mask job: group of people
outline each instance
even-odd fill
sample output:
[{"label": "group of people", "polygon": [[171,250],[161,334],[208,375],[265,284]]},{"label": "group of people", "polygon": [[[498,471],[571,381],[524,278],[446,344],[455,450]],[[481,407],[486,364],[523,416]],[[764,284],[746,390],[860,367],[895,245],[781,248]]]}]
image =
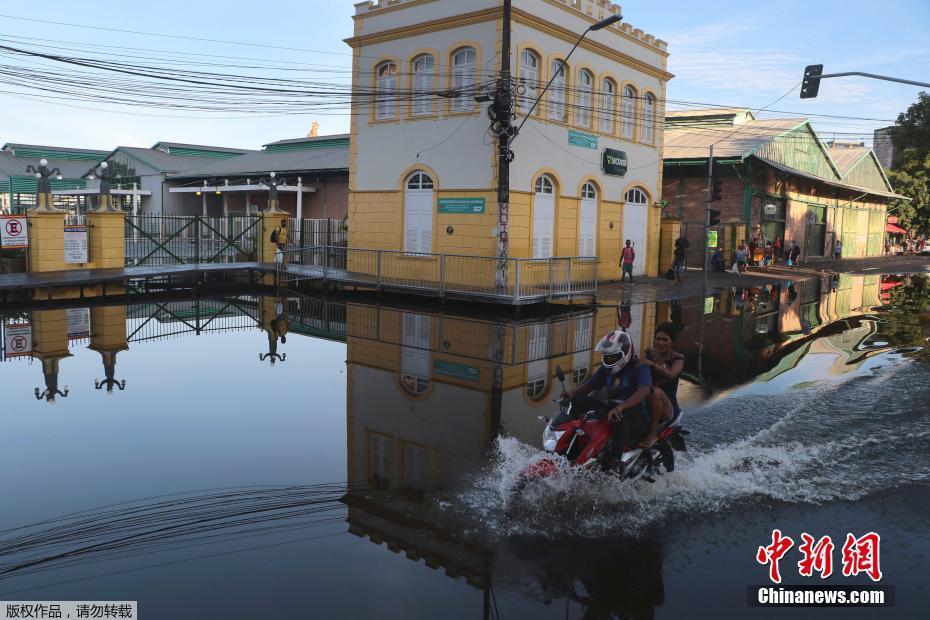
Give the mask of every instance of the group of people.
[{"label": "group of people", "polygon": [[886,240],[884,249],[886,254],[890,253],[895,254],[901,253],[906,254],[921,254],[925,251],[927,244],[927,240],[922,237],[906,237],[898,244],[892,243],[891,239]]},{"label": "group of people", "polygon": [[[733,263],[729,270],[740,274],[745,273],[749,266],[760,266],[762,271],[767,271],[772,265],[777,264],[778,260],[783,259],[787,267],[796,267],[801,254],[801,248],[795,240],[785,252],[779,238],[772,242],[766,242],[762,246],[755,240],[749,242],[741,241],[736,249]],[[710,259],[711,270],[718,272],[728,271],[721,247],[717,247]]]},{"label": "group of people", "polygon": [[603,337],[594,350],[602,354],[602,364],[590,378],[566,396],[573,399],[596,393],[599,400],[608,402],[611,407],[607,415],[610,421],[612,434],[609,470],[617,471],[625,447],[637,439],[639,447],[648,448],[656,443],[659,425],[676,417],[680,411],[677,398],[679,379],[684,369],[685,356],[672,349],[678,330],[673,322],[663,322],[655,328],[653,347],[646,350],[640,358],[636,356],[632,340],[626,330],[618,329]]}]

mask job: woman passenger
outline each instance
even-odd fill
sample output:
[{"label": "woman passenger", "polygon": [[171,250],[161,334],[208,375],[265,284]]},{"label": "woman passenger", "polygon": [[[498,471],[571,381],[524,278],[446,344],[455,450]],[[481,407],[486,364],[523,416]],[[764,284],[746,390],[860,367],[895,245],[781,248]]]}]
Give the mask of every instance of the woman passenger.
[{"label": "woman passenger", "polygon": [[653,381],[653,385],[661,388],[671,403],[674,415],[678,416],[680,409],[677,399],[677,392],[680,376],[684,369],[685,357],[682,353],[675,352],[672,348],[676,335],[676,330],[674,324],[670,322],[663,322],[655,328],[654,337],[654,346],[646,350],[640,362],[651,369]]}]

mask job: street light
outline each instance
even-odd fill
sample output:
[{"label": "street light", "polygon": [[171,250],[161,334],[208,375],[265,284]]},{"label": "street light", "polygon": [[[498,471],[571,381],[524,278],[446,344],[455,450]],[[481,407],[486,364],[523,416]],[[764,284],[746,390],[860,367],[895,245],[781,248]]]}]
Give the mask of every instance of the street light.
[{"label": "street light", "polygon": [[823,64],[809,65],[804,70],[800,92],[800,99],[816,98],[819,91],[820,81],[823,79],[850,76],[857,76],[906,84],[926,87],[930,87],[930,83],[916,81],[870,73],[854,71],[829,74],[823,74]]},{"label": "street light", "polygon": [[525,123],[531,116],[537,106],[554,81],[563,71],[569,59],[585,37],[590,32],[597,31],[616,23],[622,20],[622,15],[616,13],[608,17],[589,26],[578,38],[571,50],[561,62],[559,69],[553,75],[543,90],[536,99],[520,124],[513,133],[514,138],[517,136]]},{"label": "street light", "polygon": [[96,212],[120,212],[120,210],[113,207],[112,198],[110,191],[110,182],[120,178],[120,175],[115,172],[115,169],[110,168],[108,162],[103,161],[94,172],[94,176],[99,179],[99,203]]},{"label": "street light", "polygon": [[58,213],[62,211],[54,207],[51,192],[51,178],[54,176],[57,180],[61,180],[62,176],[60,170],[56,167],[50,170],[48,167],[48,159],[42,158],[39,162],[39,167],[37,168],[30,164],[26,168],[26,173],[33,173],[37,181],[37,197],[36,206],[32,209],[34,212],[49,213]]}]

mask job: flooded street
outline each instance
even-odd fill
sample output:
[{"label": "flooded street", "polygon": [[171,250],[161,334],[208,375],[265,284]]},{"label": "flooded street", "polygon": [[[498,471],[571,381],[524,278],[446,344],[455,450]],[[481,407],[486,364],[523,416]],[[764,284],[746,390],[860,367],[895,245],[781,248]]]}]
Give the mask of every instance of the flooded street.
[{"label": "flooded street", "polygon": [[[553,307],[547,316],[469,316],[453,307],[399,308],[385,301],[303,296],[210,298],[122,306],[58,308],[3,315],[5,350],[1,371],[3,447],[0,462],[0,600],[138,600],[141,618],[269,617],[502,618],[802,617],[926,618],[925,580],[930,566],[929,355],[923,348],[930,333],[930,284],[924,276],[843,277],[718,292],[708,298],[594,309]],[[624,486],[601,472],[564,471],[514,492],[519,473],[541,457],[542,417],[555,414],[556,365],[565,370],[570,388],[586,380],[601,362],[592,347],[620,323],[640,351],[662,321],[674,322],[686,365],[679,393],[688,445],[671,473]],[[802,532],[838,540],[832,585],[866,585],[869,577],[840,575],[839,549],[847,534],[880,533],[882,584],[895,587],[894,608],[764,609],[747,606],[747,587],[769,583],[767,570],[755,557],[776,528],[799,541]],[[811,584],[822,580],[798,576],[795,548],[781,562],[785,584]]]}]

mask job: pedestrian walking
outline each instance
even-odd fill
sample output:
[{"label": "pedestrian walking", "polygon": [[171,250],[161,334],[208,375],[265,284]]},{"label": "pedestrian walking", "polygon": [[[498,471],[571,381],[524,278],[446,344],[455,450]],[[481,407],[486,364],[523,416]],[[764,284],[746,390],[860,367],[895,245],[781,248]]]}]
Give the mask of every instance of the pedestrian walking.
[{"label": "pedestrian walking", "polygon": [[287,254],[288,234],[287,219],[282,219],[280,225],[272,230],[270,241],[276,245],[276,249],[275,262],[286,265],[287,261]]},{"label": "pedestrian walking", "polygon": [[769,266],[771,265],[774,259],[774,251],[773,247],[771,243],[767,243],[765,247],[763,252],[762,267],[762,271],[768,271]]},{"label": "pedestrian walking", "polygon": [[629,275],[630,284],[633,282],[633,267],[635,259],[635,250],[630,239],[626,239],[625,246],[622,250],[621,273],[621,283],[623,280],[624,275]]},{"label": "pedestrian walking", "polygon": [[834,245],[834,256],[836,260],[840,260],[842,256],[842,252],[843,246],[841,239],[837,238]]},{"label": "pedestrian walking", "polygon": [[740,275],[746,271],[747,255],[747,249],[745,244],[741,243],[737,249],[736,254],[736,260],[737,270]]},{"label": "pedestrian walking", "polygon": [[792,241],[792,245],[789,254],[789,258],[791,262],[791,267],[797,268],[799,259],[801,254],[801,250],[799,245],[798,245],[797,241]]},{"label": "pedestrian walking", "polygon": [[674,245],[676,249],[680,246],[685,252],[685,260],[683,264],[686,268],[687,260],[687,251],[690,247],[690,243],[684,233],[676,240]]},{"label": "pedestrian walking", "polygon": [[676,246],[674,253],[674,264],[675,280],[676,284],[680,284],[682,280],[682,276],[685,269],[685,249],[681,246]]}]

